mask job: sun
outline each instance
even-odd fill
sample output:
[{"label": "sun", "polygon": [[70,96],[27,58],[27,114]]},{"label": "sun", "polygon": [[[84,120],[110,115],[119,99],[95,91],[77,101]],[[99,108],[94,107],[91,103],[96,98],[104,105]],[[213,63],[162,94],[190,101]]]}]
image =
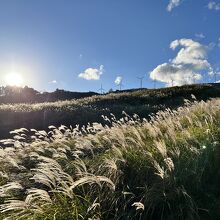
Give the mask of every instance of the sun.
[{"label": "sun", "polygon": [[5,80],[7,85],[12,86],[22,86],[24,81],[22,75],[18,73],[10,73],[6,76],[6,80]]}]

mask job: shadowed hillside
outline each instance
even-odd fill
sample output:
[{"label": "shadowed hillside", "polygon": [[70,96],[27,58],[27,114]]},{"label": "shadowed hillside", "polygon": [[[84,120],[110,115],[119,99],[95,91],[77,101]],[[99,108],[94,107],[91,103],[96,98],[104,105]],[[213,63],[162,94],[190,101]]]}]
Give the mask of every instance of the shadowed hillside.
[{"label": "shadowed hillside", "polygon": [[[175,108],[182,105],[184,103],[184,99],[192,99],[191,95],[193,94],[198,100],[205,100],[216,97],[220,97],[220,90],[219,84],[201,84],[196,85],[188,85],[180,87],[176,87],[157,89],[139,89],[119,91],[103,95],[96,95],[84,98],[61,101],[26,104],[0,104],[0,137],[7,137],[9,132],[14,129],[22,127],[30,128],[43,129],[47,130],[48,125],[60,126],[62,124],[69,126],[79,124],[80,126],[93,122],[104,122],[102,115],[108,115],[112,113],[117,117],[115,118],[121,117],[122,110],[131,115],[135,113],[142,117],[148,118],[150,114],[168,108]],[[65,95],[61,98],[64,99]]]},{"label": "shadowed hillside", "polygon": [[67,100],[83,98],[92,96],[94,95],[98,95],[98,93],[92,92],[74,92],[57,89],[53,92],[40,92],[32,88],[25,86],[24,88],[20,87],[12,86],[3,86],[1,87],[0,88],[0,102],[1,104],[14,103],[34,103],[49,102],[53,102],[61,100]]}]

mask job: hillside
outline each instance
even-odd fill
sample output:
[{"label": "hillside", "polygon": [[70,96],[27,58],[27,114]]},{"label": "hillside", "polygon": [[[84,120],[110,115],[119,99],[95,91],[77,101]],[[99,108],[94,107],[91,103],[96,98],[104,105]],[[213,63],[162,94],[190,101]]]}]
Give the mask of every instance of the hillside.
[{"label": "hillside", "polygon": [[[133,118],[125,114],[121,120],[116,120],[114,116],[105,119],[112,127],[106,126],[96,123],[83,128],[62,126],[58,128],[50,126],[50,132],[31,130],[31,140],[28,136],[30,132],[24,128],[12,132],[15,138],[1,141],[0,156],[0,211],[0,219],[41,220],[39,219],[56,220],[88,219],[93,220],[144,220],[148,219],[155,220],[159,219],[170,220],[200,219],[205,220],[210,219],[214,220],[220,219],[219,205],[220,201],[220,190],[219,186],[220,178],[219,168],[220,164],[220,99],[214,99],[206,102],[202,101],[186,102],[184,106],[174,111],[168,109],[159,112],[149,120],[141,119],[135,114]],[[120,94],[120,99],[126,98],[126,94]],[[115,93],[112,97],[116,100]],[[105,95],[102,100],[107,99]],[[185,88],[187,92],[189,88]]]},{"label": "hillside", "polygon": [[191,95],[193,94],[198,100],[205,100],[216,97],[220,97],[219,84],[199,84],[197,85],[188,85],[180,87],[176,87],[157,89],[147,89],[135,90],[119,91],[103,95],[97,95],[84,98],[53,102],[48,102],[27,104],[0,104],[0,136],[4,138],[9,136],[9,131],[14,129],[23,127],[28,128],[35,128],[41,130],[47,130],[48,126],[51,125],[60,126],[61,124],[69,126],[79,124],[80,126],[85,125],[88,123],[97,122],[105,123],[101,115],[109,116],[112,112],[117,118],[121,117],[122,110],[130,115],[137,114],[141,117],[148,118],[150,113],[155,113],[159,110],[163,110],[167,108],[176,108],[184,104],[184,99],[192,99]]},{"label": "hillside", "polygon": [[66,91],[61,89],[57,89],[53,92],[40,92],[32,88],[26,86],[22,88],[23,87],[9,86],[2,87],[4,86],[0,87],[0,103],[2,104],[6,104],[11,103],[9,104],[16,103],[31,103],[52,102],[65,100],[78,99],[88,97],[95,95],[98,95],[98,93],[92,92],[78,92]]}]

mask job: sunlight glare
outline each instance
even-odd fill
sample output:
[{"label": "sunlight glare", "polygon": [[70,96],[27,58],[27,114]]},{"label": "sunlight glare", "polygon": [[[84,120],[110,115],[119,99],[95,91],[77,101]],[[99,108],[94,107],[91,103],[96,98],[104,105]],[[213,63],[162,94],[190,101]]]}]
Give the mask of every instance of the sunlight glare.
[{"label": "sunlight glare", "polygon": [[24,81],[23,80],[22,76],[20,75],[22,74],[16,73],[11,73],[7,75],[6,78],[6,84],[10,86],[22,86]]}]

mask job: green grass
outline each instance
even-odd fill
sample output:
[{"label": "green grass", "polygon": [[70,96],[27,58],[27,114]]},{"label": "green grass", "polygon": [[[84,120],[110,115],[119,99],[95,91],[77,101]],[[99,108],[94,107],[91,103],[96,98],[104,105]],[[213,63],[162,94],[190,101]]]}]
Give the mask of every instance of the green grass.
[{"label": "green grass", "polygon": [[131,117],[125,113],[122,119],[118,120],[112,114],[110,119],[105,118],[106,121],[110,120],[109,126],[96,123],[82,128],[63,127],[58,128],[51,126],[49,132],[32,130],[30,139],[30,132],[25,129],[13,131],[14,139],[1,140],[0,159],[0,173],[1,219],[55,219],[60,220],[65,219],[114,219],[118,220],[141,219],[220,219],[219,207],[220,203],[220,191],[219,187],[220,179],[220,99],[214,99],[206,102],[202,101],[187,102],[185,106],[173,111],[169,109],[159,112],[149,120],[140,118],[136,115]]}]

